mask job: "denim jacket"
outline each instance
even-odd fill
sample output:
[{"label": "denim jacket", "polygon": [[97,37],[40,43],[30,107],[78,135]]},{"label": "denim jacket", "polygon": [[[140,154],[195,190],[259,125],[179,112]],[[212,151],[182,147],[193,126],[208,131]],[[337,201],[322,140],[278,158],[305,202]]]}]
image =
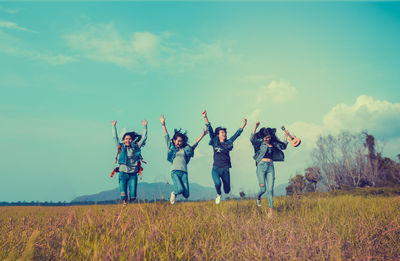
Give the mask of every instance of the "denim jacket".
[{"label": "denim jacket", "polygon": [[[264,139],[256,139],[254,134],[252,133],[250,137],[250,140],[254,148],[255,154],[253,157],[255,160],[257,164],[261,161],[267,151],[268,147],[263,140]],[[288,144],[286,141],[286,143],[278,141],[272,141],[271,144],[273,146],[272,151],[272,160],[275,161],[284,161],[284,153],[281,151],[286,149]]]},{"label": "denim jacket", "polygon": [[[165,136],[165,138],[168,150],[167,156],[167,160],[172,163],[178,150],[179,150],[171,140],[169,135],[168,132]],[[192,145],[193,146],[187,145],[181,149],[184,151],[186,164],[188,164],[190,160],[194,155],[194,151],[198,144],[197,142]]]},{"label": "denim jacket", "polygon": [[[209,145],[214,147],[218,146],[220,142],[218,137],[216,133],[214,133],[214,132],[210,122],[205,126],[209,129],[208,130],[210,136],[210,140]],[[243,129],[241,128],[239,128],[232,137],[231,137],[225,141],[228,145],[229,143],[229,150],[232,150],[233,148],[233,142],[240,136],[243,131]]]},{"label": "denim jacket", "polygon": [[[123,142],[121,143],[120,142],[117,134],[117,130],[115,124],[112,130],[113,132],[114,141],[116,144],[118,148],[119,145],[123,146],[119,154],[118,159],[118,164],[122,164],[126,165],[127,163],[127,151],[126,146]],[[131,148],[133,148],[135,152],[135,161],[139,161],[141,158],[141,147],[143,147],[147,138],[147,126],[145,126],[142,137],[137,143],[137,144],[132,142],[131,144]]]}]

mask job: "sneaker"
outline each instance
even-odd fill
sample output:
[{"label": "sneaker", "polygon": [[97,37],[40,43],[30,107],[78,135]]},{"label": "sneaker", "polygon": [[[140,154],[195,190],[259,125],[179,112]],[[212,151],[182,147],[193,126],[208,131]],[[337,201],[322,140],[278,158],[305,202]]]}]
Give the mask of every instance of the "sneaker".
[{"label": "sneaker", "polygon": [[171,192],[170,203],[173,204],[175,203],[176,196],[175,196],[174,192]]},{"label": "sneaker", "polygon": [[257,207],[261,207],[261,199],[257,199],[256,202]]},{"label": "sneaker", "polygon": [[126,207],[127,205],[127,200],[123,200],[123,204],[122,202],[123,207]]},{"label": "sneaker", "polygon": [[221,195],[217,194],[215,201],[215,202],[217,205],[220,204],[221,199]]}]

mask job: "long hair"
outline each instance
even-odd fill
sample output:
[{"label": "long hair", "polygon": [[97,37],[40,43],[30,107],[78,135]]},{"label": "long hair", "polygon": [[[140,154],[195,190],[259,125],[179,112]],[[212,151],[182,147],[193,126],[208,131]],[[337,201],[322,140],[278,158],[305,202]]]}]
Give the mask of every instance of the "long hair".
[{"label": "long hair", "polygon": [[137,142],[141,140],[142,136],[142,135],[139,134],[134,131],[130,131],[132,132],[128,132],[123,135],[122,140],[124,140],[124,139],[128,134],[132,139],[132,143],[136,144]]},{"label": "long hair", "polygon": [[262,139],[266,136],[271,136],[271,142],[280,142],[282,143],[276,135],[276,128],[264,127],[262,127],[255,135],[256,138],[258,139]]},{"label": "long hair", "polygon": [[189,140],[187,135],[187,131],[183,132],[182,129],[174,129],[174,134],[172,140],[174,141],[179,137],[181,137],[183,141],[182,142],[182,148],[186,146],[187,146],[188,140]]}]

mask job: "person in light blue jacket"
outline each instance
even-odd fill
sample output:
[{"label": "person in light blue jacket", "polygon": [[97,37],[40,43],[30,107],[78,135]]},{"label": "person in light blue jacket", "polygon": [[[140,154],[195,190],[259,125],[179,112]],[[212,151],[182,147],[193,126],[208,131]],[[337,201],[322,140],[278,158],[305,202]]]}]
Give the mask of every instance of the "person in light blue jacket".
[{"label": "person in light blue jacket", "polygon": [[[137,196],[137,192],[138,174],[140,170],[140,160],[142,159],[141,152],[141,148],[144,146],[147,139],[147,120],[143,120],[142,125],[144,126],[143,135],[141,135],[133,131],[124,133],[121,142],[118,137],[116,125],[117,121],[112,121],[112,130],[114,141],[118,149],[117,162],[119,165],[119,182],[120,196],[124,206],[128,203],[128,197],[130,202],[134,202]],[[129,189],[129,195],[128,192],[128,187]]]},{"label": "person in light blue jacket", "polygon": [[256,204],[259,208],[261,205],[261,197],[266,191],[268,189],[267,195],[268,197],[268,205],[269,209],[268,216],[271,217],[273,213],[273,192],[275,176],[274,164],[272,163],[275,161],[284,161],[284,153],[281,151],[287,149],[287,136],[285,132],[285,142],[280,141],[275,134],[277,129],[273,128],[267,128],[263,127],[256,133],[257,129],[261,122],[257,122],[253,131],[250,137],[250,141],[254,148],[255,154],[253,157],[256,162],[257,168],[256,172],[258,181],[259,183],[260,191],[257,195]]},{"label": "person in light blue jacket", "polygon": [[188,174],[187,165],[192,157],[194,156],[194,151],[201,139],[207,134],[207,130],[203,130],[203,132],[201,135],[191,147],[188,143],[188,138],[185,132],[175,129],[175,132],[171,142],[171,140],[165,125],[165,119],[164,115],[161,115],[160,120],[165,136],[166,143],[168,148],[167,159],[171,164],[171,176],[174,186],[174,191],[171,192],[170,203],[174,204],[176,200],[176,196],[180,194],[185,198],[188,198],[190,193],[189,190]]}]

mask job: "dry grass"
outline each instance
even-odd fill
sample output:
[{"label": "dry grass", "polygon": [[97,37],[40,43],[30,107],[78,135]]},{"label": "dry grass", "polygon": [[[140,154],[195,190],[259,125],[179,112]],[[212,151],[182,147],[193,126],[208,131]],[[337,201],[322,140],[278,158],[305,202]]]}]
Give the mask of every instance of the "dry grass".
[{"label": "dry grass", "polygon": [[272,219],[268,219],[265,199],[261,209],[256,207],[254,200],[222,202],[218,207],[214,202],[192,202],[182,203],[171,206],[166,203],[145,203],[129,205],[125,208],[117,205],[78,206],[66,207],[0,207],[0,260],[60,260],[181,260],[259,260],[272,259],[299,260],[310,259],[314,260],[367,259],[400,259],[400,197],[366,197],[343,195],[332,197],[312,197],[296,198],[285,197],[277,198],[275,202],[277,211]]}]

